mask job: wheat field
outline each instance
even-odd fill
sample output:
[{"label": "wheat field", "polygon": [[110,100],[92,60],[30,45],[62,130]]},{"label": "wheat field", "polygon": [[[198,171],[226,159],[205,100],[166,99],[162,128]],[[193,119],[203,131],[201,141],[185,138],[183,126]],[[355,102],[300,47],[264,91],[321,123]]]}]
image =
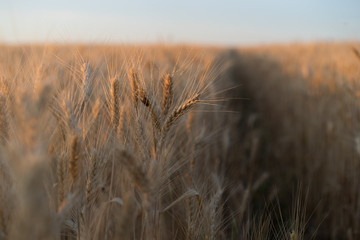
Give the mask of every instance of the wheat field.
[{"label": "wheat field", "polygon": [[360,160],[360,117],[359,113],[360,45],[356,43],[320,43],[304,45],[296,44],[233,49],[214,47],[154,45],[150,46],[60,45],[0,45],[0,239],[206,239],[358,239],[360,235],[360,187],[359,182]]}]

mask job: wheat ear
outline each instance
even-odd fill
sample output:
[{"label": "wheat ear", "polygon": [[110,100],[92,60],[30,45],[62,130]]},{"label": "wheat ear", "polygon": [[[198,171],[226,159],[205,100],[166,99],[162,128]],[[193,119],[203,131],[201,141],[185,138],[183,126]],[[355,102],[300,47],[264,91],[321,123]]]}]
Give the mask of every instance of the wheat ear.
[{"label": "wheat ear", "polygon": [[162,109],[162,113],[164,117],[168,112],[171,106],[173,98],[173,83],[170,74],[167,74],[164,80],[163,87],[163,96]]},{"label": "wheat ear", "polygon": [[119,141],[122,142],[123,129],[124,123],[124,109],[123,106],[120,110],[118,125],[119,125],[117,131],[117,136]]},{"label": "wheat ear", "polygon": [[119,122],[119,116],[120,112],[119,105],[119,80],[116,78],[114,78],[111,83],[111,101],[112,119],[112,123],[116,133],[118,128]]},{"label": "wheat ear", "polygon": [[140,102],[142,102],[149,111],[151,115],[152,120],[155,127],[160,133],[161,130],[159,120],[159,118],[156,113],[154,108],[148,96],[145,91],[139,88],[137,94],[137,98],[138,98]]},{"label": "wheat ear", "polygon": [[194,105],[198,103],[200,94],[196,94],[195,96],[191,98],[186,101],[180,106],[175,110],[173,111],[171,115],[169,115],[165,122],[163,126],[163,134],[166,134],[172,125],[175,124],[178,119],[189,111]]},{"label": "wheat ear", "polygon": [[90,98],[91,92],[92,88],[91,90],[92,85],[91,78],[91,72],[90,67],[88,63],[84,63],[81,68],[82,76],[83,91],[84,95],[84,100],[86,101]]},{"label": "wheat ear", "polygon": [[138,100],[143,103],[150,112],[152,117],[153,123],[156,129],[161,130],[160,127],[159,119],[150,100],[150,99],[144,90],[138,86],[137,80],[137,76],[136,72],[132,69],[130,70],[130,74],[132,97],[132,101],[134,105],[136,110],[137,110],[138,105],[137,104],[137,100]]}]

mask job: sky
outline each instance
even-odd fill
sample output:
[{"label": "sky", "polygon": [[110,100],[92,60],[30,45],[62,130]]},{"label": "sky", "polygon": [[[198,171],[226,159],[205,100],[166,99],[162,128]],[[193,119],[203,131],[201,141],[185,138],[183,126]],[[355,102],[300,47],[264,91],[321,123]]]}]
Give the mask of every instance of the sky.
[{"label": "sky", "polygon": [[11,43],[50,43],[55,42],[62,43],[75,42],[112,44],[113,43],[184,43],[218,45],[249,45],[296,42],[331,41],[360,41],[360,0],[222,0],[169,0],[165,1],[155,0],[134,0],[130,1],[114,0],[16,0],[0,0],[0,42]]}]

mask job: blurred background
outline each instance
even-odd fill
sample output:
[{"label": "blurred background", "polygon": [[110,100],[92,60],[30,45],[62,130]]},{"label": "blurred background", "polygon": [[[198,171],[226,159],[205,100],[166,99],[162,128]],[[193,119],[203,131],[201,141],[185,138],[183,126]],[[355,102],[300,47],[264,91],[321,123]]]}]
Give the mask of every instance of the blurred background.
[{"label": "blurred background", "polygon": [[69,42],[86,43],[154,43],[161,42],[218,45],[250,45],[295,42],[336,41],[360,41],[360,1],[354,0],[320,0],[316,1],[306,0],[301,1],[291,0],[260,0],[256,1],[246,0],[237,1],[233,0],[217,1],[200,0],[166,1],[154,0],[122,1],[108,0],[102,1],[86,0],[64,0],[60,1],[46,0],[27,1],[23,0],[0,0],[0,42],[11,43],[65,43]]}]

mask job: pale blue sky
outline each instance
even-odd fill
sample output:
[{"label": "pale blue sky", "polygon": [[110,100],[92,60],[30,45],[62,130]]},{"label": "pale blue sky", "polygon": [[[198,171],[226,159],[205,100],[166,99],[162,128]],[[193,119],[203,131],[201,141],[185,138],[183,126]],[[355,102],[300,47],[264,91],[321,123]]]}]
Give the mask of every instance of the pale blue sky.
[{"label": "pale blue sky", "polygon": [[237,0],[224,0],[220,1],[204,0],[150,1],[140,0],[136,1],[92,0],[0,0],[0,42],[18,43],[23,42],[73,42],[124,43],[135,42],[140,43],[145,42],[196,43],[232,45],[313,41],[360,41],[360,0]]}]

